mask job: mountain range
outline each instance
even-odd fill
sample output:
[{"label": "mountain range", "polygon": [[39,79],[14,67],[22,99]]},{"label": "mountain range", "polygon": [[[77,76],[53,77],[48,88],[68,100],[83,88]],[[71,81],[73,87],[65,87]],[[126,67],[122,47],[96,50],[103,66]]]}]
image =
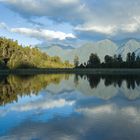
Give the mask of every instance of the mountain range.
[{"label": "mountain range", "polygon": [[125,60],[128,52],[135,52],[135,54],[140,56],[140,43],[138,40],[134,39],[125,40],[124,42],[122,41],[121,43],[119,42],[112,41],[108,39],[106,39],[94,43],[92,42],[81,45],[81,47],[75,48],[71,46],[67,46],[56,44],[50,45],[52,46],[47,46],[47,44],[40,45],[39,48],[43,51],[47,53],[48,55],[53,56],[60,56],[63,61],[67,60],[72,63],[73,63],[74,57],[77,56],[79,57],[80,64],[81,63],[87,62],[91,53],[96,53],[100,57],[101,61],[105,61],[104,60],[105,55],[109,55],[112,56],[116,54],[116,55],[121,54],[123,59]]}]

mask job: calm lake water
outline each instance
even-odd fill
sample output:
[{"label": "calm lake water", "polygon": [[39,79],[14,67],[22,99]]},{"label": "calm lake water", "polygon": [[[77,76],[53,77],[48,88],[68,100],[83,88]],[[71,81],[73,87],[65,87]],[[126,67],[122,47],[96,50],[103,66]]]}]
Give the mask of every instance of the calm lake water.
[{"label": "calm lake water", "polygon": [[109,76],[89,75],[85,75],[52,74],[48,75],[22,76],[12,76],[12,75],[0,77],[0,140],[138,140],[140,137],[140,76]]}]

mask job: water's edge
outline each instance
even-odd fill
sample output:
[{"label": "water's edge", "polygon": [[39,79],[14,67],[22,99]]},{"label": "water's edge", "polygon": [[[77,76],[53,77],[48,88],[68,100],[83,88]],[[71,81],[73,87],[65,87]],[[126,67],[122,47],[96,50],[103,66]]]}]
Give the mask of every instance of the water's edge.
[{"label": "water's edge", "polygon": [[108,75],[140,75],[140,69],[69,69],[71,68],[66,69],[50,68],[45,69],[47,68],[43,69],[17,69],[11,70],[7,69],[3,70],[0,70],[0,75],[18,74],[23,75],[41,74],[62,74],[66,73],[75,74],[96,74],[99,75],[97,74],[105,75],[103,74]]}]

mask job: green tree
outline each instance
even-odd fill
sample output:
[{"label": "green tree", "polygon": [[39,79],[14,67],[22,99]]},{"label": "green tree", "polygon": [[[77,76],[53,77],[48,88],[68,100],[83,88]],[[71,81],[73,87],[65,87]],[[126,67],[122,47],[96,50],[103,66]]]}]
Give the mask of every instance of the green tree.
[{"label": "green tree", "polygon": [[107,55],[104,57],[105,64],[106,63],[112,63],[113,59],[111,56]]},{"label": "green tree", "polygon": [[119,53],[117,60],[118,58],[118,62],[121,64],[123,61],[122,57]]},{"label": "green tree", "polygon": [[131,55],[131,62],[134,63],[136,59],[136,57],[134,51]]},{"label": "green tree", "polygon": [[20,45],[19,45],[17,41],[13,41],[13,40],[0,37],[0,57],[1,63],[0,61],[0,66],[2,69],[4,64],[6,69],[6,67],[10,69],[21,68],[64,68],[73,67],[73,65],[68,63],[62,62],[60,58],[61,57],[55,56],[56,57],[51,57],[45,53],[40,51],[38,48],[33,48],[30,46],[23,47]]},{"label": "green tree", "polygon": [[137,55],[135,64],[137,68],[140,68],[140,56],[138,56]]},{"label": "green tree", "polygon": [[131,62],[131,53],[129,53],[131,52],[127,53],[126,62],[129,63]]},{"label": "green tree", "polygon": [[100,66],[100,59],[97,54],[95,54],[91,53],[91,54],[88,61],[88,67],[92,68],[96,67],[95,68]]},{"label": "green tree", "polygon": [[111,56],[107,55],[104,57],[105,67],[112,67],[113,59]]},{"label": "green tree", "polygon": [[74,61],[74,66],[77,68],[79,65],[79,57],[77,56],[75,56]]},{"label": "green tree", "polygon": [[131,52],[127,53],[126,62],[127,67],[131,67],[131,53],[129,53]]}]

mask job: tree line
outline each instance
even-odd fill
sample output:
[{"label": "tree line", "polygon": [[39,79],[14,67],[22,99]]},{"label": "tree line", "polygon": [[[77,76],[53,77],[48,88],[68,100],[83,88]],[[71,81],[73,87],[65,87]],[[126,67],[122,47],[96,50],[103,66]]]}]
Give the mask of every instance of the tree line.
[{"label": "tree line", "polygon": [[38,48],[34,48],[30,46],[25,46],[19,45],[17,41],[13,41],[13,40],[1,37],[0,38],[0,69],[9,69],[26,68],[69,68],[74,66],[67,61],[63,62],[58,56],[51,57],[44,52],[41,52]]},{"label": "tree line", "polygon": [[129,52],[126,57],[126,60],[123,60],[122,56],[119,54],[120,55],[115,55],[113,56],[107,55],[104,57],[104,61],[102,63],[98,55],[93,53],[90,54],[89,59],[87,62],[81,64],[79,63],[79,59],[77,55],[74,59],[74,62],[75,68],[140,68],[140,56],[136,56],[135,52],[131,53]]}]

